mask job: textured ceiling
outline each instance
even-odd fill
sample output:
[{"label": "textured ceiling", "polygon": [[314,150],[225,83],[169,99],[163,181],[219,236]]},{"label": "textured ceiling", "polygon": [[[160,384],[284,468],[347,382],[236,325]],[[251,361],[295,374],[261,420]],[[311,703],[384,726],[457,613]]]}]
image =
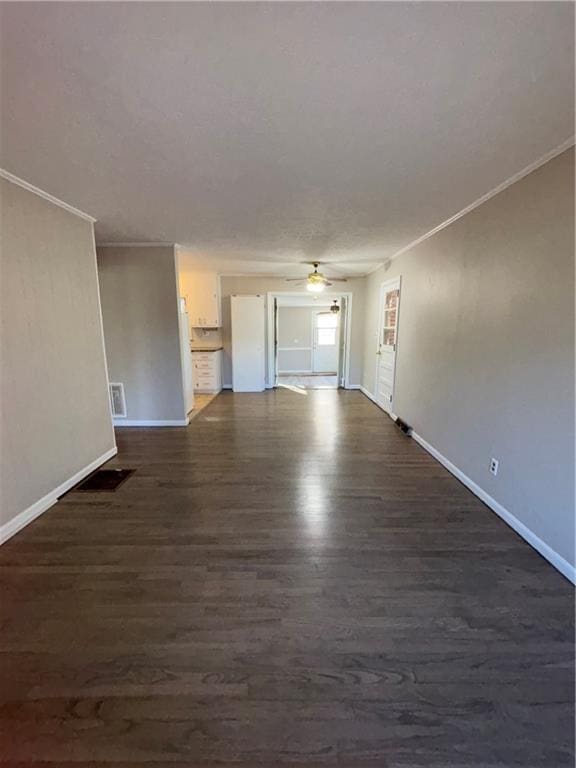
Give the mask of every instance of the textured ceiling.
[{"label": "textured ceiling", "polygon": [[1,119],[0,166],[98,218],[97,236],[100,241],[159,241],[186,244],[205,260],[241,267],[276,262],[275,271],[306,259],[338,260],[343,271],[365,272],[566,140],[573,132],[574,6],[570,3],[10,3],[1,5]]}]

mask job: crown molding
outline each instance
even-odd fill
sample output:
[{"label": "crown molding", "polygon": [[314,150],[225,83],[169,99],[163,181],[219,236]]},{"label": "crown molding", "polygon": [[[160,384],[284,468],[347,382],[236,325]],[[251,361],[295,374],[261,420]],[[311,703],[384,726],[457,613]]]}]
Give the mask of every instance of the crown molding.
[{"label": "crown molding", "polygon": [[153,242],[149,241],[139,242],[96,242],[96,248],[127,248],[140,247],[138,248],[147,247],[175,247],[174,242]]},{"label": "crown molding", "polygon": [[[232,278],[244,278],[267,279],[275,279],[279,280],[292,279],[299,279],[299,278],[282,273],[266,273],[244,272],[223,272],[219,273],[221,277]],[[301,278],[304,283],[307,278],[307,274]]]},{"label": "crown molding", "polygon": [[450,225],[504,190],[547,163],[574,145],[576,137],[572,136],[518,172],[514,174],[488,192],[435,227],[403,247],[385,260],[384,263],[388,263]]},{"label": "crown molding", "polygon": [[0,177],[21,187],[33,193],[77,216],[94,224],[97,220],[95,218],[31,184],[9,172],[4,169],[0,168]]},{"label": "crown molding", "polygon": [[376,272],[382,267],[386,264],[387,259],[384,259],[376,264],[373,268],[366,272],[363,276],[366,277]]},{"label": "crown molding", "polygon": [[[242,272],[223,272],[219,273],[220,277],[233,278],[250,278],[265,279],[292,280],[301,279],[303,283],[307,281],[308,274],[299,277],[292,274],[284,273],[264,273]],[[384,265],[386,261],[381,261],[369,272],[365,272],[361,274],[352,274],[346,273],[336,276],[326,276],[329,282],[331,278],[337,281],[343,279],[347,281],[351,281],[364,278]]]}]

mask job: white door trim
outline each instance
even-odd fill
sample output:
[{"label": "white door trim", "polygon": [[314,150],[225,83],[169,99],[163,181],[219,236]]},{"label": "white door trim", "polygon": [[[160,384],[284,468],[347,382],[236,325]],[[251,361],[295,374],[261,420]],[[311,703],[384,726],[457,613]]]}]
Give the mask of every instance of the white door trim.
[{"label": "white door trim", "polygon": [[[377,343],[375,352],[376,358],[374,387],[375,399],[376,404],[389,414],[393,415],[395,391],[396,387],[395,382],[396,376],[398,345],[398,341],[400,314],[400,310],[402,298],[401,283],[401,276],[381,283],[380,288]],[[392,401],[388,404],[381,403],[378,397],[379,389],[378,385],[379,379],[380,359],[379,355],[380,349],[380,341],[383,329],[384,311],[384,297],[387,292],[396,288],[399,292],[396,317],[396,342],[394,356],[394,368],[392,380]]]},{"label": "white door trim", "polygon": [[[266,311],[267,315],[266,332],[267,377],[266,388],[273,388],[275,384],[275,361],[274,338],[274,299],[279,297],[294,296],[305,296],[309,295],[307,291],[272,291],[266,293]],[[333,298],[346,297],[346,307],[347,315],[345,343],[344,370],[344,385],[346,389],[350,388],[350,369],[352,316],[353,296],[351,291],[323,291],[322,296],[327,296]]]}]

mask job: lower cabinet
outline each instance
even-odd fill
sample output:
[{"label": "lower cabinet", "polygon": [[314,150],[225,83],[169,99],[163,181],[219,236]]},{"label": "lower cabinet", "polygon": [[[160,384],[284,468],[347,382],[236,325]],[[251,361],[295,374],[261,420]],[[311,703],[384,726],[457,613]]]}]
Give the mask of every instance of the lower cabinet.
[{"label": "lower cabinet", "polygon": [[221,357],[221,350],[213,351],[200,351],[196,350],[192,352],[192,360],[194,391],[200,393],[215,393],[220,392],[222,388]]}]

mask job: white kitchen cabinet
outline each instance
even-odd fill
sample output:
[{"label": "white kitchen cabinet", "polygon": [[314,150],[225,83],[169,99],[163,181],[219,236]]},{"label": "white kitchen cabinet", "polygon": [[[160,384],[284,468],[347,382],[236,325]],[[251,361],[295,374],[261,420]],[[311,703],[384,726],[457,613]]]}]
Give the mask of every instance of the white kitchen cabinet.
[{"label": "white kitchen cabinet", "polygon": [[191,328],[217,328],[221,326],[220,291],[220,282],[219,277],[216,273],[202,272],[195,272],[187,276],[186,287],[187,310],[190,317]]},{"label": "white kitchen cabinet", "polygon": [[194,391],[200,393],[217,393],[221,391],[222,387],[222,379],[221,366],[222,368],[221,350],[211,351],[202,351],[194,350],[192,353],[192,360]]}]

